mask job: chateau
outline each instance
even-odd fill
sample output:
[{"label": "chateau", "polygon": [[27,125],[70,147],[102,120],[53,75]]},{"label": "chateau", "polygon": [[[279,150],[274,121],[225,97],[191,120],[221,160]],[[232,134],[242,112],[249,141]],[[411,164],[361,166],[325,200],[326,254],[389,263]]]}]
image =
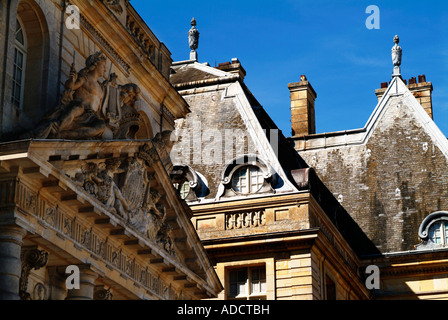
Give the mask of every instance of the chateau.
[{"label": "chateau", "polygon": [[[158,39],[127,0],[93,1],[11,0],[0,3],[0,179],[0,300],[293,300],[448,299],[448,141],[433,121],[432,85],[423,74],[405,81],[401,73],[402,50],[397,36],[392,51],[392,78],[375,91],[379,103],[363,129],[316,134],[315,113],[316,92],[305,75],[290,84],[292,136],[285,137],[244,82],[246,71],[237,58],[214,67],[198,60],[199,34],[194,17],[189,32],[190,60],[173,62],[169,49]],[[71,288],[68,280],[73,273],[79,275],[79,285]]]}]

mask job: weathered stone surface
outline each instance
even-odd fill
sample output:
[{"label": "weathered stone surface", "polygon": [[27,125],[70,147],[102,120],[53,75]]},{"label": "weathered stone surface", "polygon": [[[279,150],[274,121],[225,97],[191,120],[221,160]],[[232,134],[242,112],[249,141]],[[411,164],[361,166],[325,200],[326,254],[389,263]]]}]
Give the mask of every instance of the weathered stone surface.
[{"label": "weathered stone surface", "polygon": [[382,115],[377,121],[371,134],[365,143],[344,145],[324,148],[309,148],[313,145],[317,145],[317,140],[305,150],[301,147],[297,148],[299,152],[310,165],[315,168],[319,175],[336,197],[343,195],[343,205],[382,252],[411,250],[419,243],[418,230],[420,224],[426,216],[433,212],[448,208],[448,162],[446,156],[442,153],[428,128],[407,101],[400,95],[389,100]]}]

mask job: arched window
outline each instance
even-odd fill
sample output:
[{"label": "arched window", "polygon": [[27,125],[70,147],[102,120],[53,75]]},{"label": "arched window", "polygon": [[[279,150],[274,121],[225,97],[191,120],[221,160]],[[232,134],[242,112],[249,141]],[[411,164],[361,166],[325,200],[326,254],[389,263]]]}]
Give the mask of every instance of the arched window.
[{"label": "arched window", "polygon": [[277,175],[269,163],[257,155],[248,154],[234,159],[227,164],[225,168],[217,191],[216,198],[218,200],[222,197],[231,197],[240,196],[244,197],[255,194],[275,193],[274,187],[277,185]]},{"label": "arched window", "polygon": [[57,101],[57,92],[53,89],[59,85],[58,78],[56,75],[55,66],[50,67],[50,40],[46,16],[42,10],[39,1],[27,0],[20,0],[17,7],[15,42],[11,51],[13,63],[12,78],[11,77],[12,87],[10,93],[11,104],[15,106],[17,112],[14,113],[16,124],[22,129],[32,129],[37,122],[42,119],[43,115],[56,105]]},{"label": "arched window", "polygon": [[26,71],[27,49],[27,41],[25,32],[23,26],[19,18],[17,18],[16,25],[15,41],[14,56],[14,64],[12,90],[12,102],[18,109],[23,109],[24,91],[25,77]]}]

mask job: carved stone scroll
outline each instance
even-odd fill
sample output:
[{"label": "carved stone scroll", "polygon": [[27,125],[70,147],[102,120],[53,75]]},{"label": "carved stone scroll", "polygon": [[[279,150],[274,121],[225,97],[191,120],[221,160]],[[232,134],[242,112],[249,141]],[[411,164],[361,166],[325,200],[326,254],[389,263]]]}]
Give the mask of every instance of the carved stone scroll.
[{"label": "carved stone scroll", "polygon": [[39,250],[35,248],[27,249],[23,250],[21,255],[22,265],[22,269],[19,287],[19,295],[22,300],[31,300],[31,295],[27,292],[28,288],[28,280],[31,270],[37,270],[43,267],[47,264],[48,258],[48,253],[44,251]]}]

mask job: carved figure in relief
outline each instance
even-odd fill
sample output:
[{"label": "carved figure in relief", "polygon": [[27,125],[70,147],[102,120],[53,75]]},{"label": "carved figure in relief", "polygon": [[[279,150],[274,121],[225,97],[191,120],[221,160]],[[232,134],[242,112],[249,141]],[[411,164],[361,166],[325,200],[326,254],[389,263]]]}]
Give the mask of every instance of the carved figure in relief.
[{"label": "carved figure in relief", "polygon": [[121,161],[118,159],[107,159],[106,162],[100,165],[100,169],[105,168],[100,171],[98,176],[101,182],[100,185],[100,190],[102,202],[114,212],[118,214],[127,220],[128,218],[129,207],[127,201],[116,184],[114,180],[114,175],[121,164]]},{"label": "carved figure in relief", "polygon": [[[174,245],[170,235],[171,229],[170,225],[165,221],[166,217],[166,210],[162,200],[163,196],[155,189],[151,189],[151,182],[154,177],[154,173],[148,173],[146,160],[137,157],[127,158],[123,167],[121,159],[108,159],[98,164],[93,162],[84,163],[81,167],[81,172],[76,173],[74,179],[81,187],[103,204],[113,213],[120,216],[128,225],[157,243],[162,247],[170,254],[175,255]],[[82,242],[85,243],[90,240],[90,234],[87,230],[82,236]],[[126,177],[117,177],[121,173],[126,173]]]}]

